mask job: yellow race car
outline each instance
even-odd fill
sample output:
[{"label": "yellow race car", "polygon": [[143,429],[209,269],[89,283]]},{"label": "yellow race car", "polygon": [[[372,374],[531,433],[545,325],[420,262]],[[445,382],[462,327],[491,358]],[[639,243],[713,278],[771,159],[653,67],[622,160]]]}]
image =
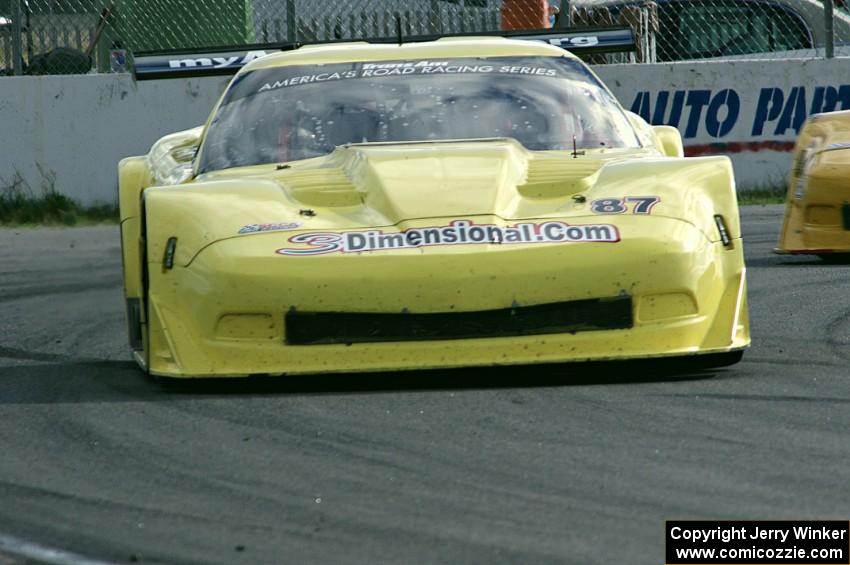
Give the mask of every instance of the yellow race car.
[{"label": "yellow race car", "polygon": [[186,56],[150,63],[155,72],[210,70],[216,64],[241,66],[203,127],[166,136],[146,156],[124,159],[118,167],[125,292],[131,345],[137,364],[154,375],[172,377],[279,375],[688,356],[701,367],[736,363],[750,342],[741,231],[732,168],[727,157],[682,158],[682,139],[673,127],[653,127],[623,108],[589,68],[557,42],[495,37],[467,37],[393,44],[362,42],[311,46],[270,54]]},{"label": "yellow race car", "polygon": [[797,139],[789,181],[784,220],[776,253],[784,254],[815,254],[827,259],[847,258],[850,251],[850,186],[847,182],[850,166],[850,111],[838,111],[813,115],[804,124]]}]

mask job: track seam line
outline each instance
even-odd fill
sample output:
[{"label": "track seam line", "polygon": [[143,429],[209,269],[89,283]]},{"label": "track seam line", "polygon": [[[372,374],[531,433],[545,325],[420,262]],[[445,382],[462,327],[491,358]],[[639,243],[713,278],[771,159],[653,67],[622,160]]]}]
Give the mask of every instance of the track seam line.
[{"label": "track seam line", "polygon": [[23,558],[50,565],[115,565],[115,563],[95,560],[63,550],[48,547],[9,536],[0,534],[0,554],[4,553],[13,557]]}]

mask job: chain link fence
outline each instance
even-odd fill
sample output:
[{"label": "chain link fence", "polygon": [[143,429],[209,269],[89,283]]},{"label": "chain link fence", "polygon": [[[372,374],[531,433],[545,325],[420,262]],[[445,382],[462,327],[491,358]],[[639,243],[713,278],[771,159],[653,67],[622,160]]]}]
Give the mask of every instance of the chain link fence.
[{"label": "chain link fence", "polygon": [[[127,53],[150,50],[186,49],[254,43],[303,42],[396,36],[399,24],[404,35],[420,35],[594,25],[632,27],[638,41],[638,52],[629,56],[635,62],[677,61],[718,57],[827,57],[827,45],[834,45],[835,55],[850,55],[850,18],[843,0],[833,9],[829,0],[826,11],[821,0],[192,0],[0,0],[0,74],[59,74],[127,71]],[[624,60],[596,55],[590,62],[599,63]]]}]

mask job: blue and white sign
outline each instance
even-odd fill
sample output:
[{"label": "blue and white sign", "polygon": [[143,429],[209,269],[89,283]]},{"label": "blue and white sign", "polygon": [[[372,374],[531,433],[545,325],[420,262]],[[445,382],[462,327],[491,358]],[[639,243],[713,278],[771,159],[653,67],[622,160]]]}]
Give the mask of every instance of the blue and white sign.
[{"label": "blue and white sign", "polygon": [[810,114],[850,109],[850,59],[830,59],[708,61],[649,65],[607,65],[594,68],[627,110],[637,113],[653,125],[669,125],[678,128],[683,137],[685,154],[690,156],[726,154],[732,158],[739,187],[783,185],[790,169],[791,154],[800,128]]}]

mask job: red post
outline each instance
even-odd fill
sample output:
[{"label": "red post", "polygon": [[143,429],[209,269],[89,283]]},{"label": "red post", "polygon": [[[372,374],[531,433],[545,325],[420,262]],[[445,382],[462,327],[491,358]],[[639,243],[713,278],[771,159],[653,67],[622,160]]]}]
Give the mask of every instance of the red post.
[{"label": "red post", "polygon": [[547,0],[503,0],[501,10],[501,29],[505,31],[509,30],[540,29],[549,27],[548,3]]}]

